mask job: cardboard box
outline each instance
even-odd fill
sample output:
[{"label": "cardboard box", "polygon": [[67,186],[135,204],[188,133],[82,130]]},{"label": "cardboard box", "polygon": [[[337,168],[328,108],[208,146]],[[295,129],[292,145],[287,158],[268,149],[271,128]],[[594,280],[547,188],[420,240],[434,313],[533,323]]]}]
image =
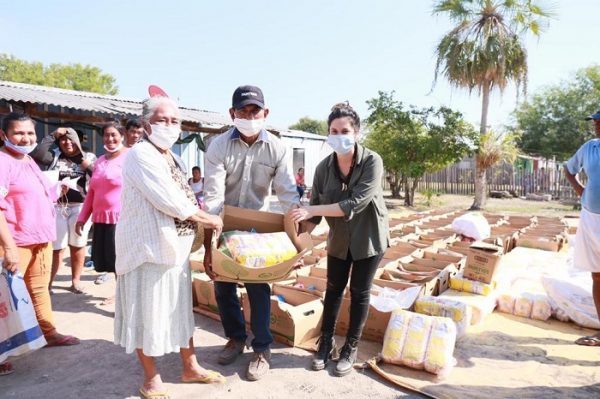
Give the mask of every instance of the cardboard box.
[{"label": "cardboard box", "polygon": [[561,250],[564,243],[564,238],[558,235],[550,236],[542,236],[531,234],[524,234],[519,237],[516,241],[516,246],[557,252]]},{"label": "cardboard box", "polygon": [[455,265],[460,271],[464,266],[466,262],[466,256],[460,253],[454,252],[450,250],[443,249],[437,248],[438,249],[434,248],[423,251],[423,259],[428,259],[436,261],[441,261],[448,262]]},{"label": "cardboard box", "polygon": [[[214,289],[214,283],[206,273],[194,272],[192,275],[192,286],[193,292],[196,302],[196,304],[193,310],[198,313],[202,314],[215,320],[220,321],[220,315]],[[241,299],[241,293],[245,291],[243,288],[238,288],[237,293],[238,299]]]},{"label": "cardboard box", "polygon": [[[380,312],[372,306],[369,306],[369,313],[363,329],[362,339],[382,343],[391,314],[391,312]],[[336,335],[346,336],[348,330],[350,321],[350,310],[351,302],[349,294],[343,296],[336,325]],[[376,291],[371,294],[377,295]]]},{"label": "cardboard box", "polygon": [[[272,294],[284,297],[285,304],[276,299],[271,299],[270,329],[275,340],[290,346],[294,346],[311,350],[314,349],[314,339],[321,335],[321,321],[323,310],[323,305],[321,300],[316,296],[285,286],[275,284],[272,290]],[[242,297],[243,311],[247,326],[249,327],[251,318],[250,304],[246,293]]]},{"label": "cardboard box", "polygon": [[477,242],[470,245],[469,253],[467,257],[467,262],[463,274],[465,278],[486,283],[491,284],[497,272],[502,254],[502,248],[496,245],[481,242]]},{"label": "cardboard box", "polygon": [[286,261],[272,266],[260,268],[249,268],[236,262],[230,257],[218,250],[214,245],[212,250],[213,270],[219,281],[238,282],[274,282],[286,279],[300,259],[313,247],[310,235],[305,233],[296,236],[294,224],[281,214],[239,208],[226,205],[221,216],[224,222],[224,231],[238,230],[249,231],[253,229],[260,233],[268,233],[285,231],[299,251],[297,255]]},{"label": "cardboard box", "polygon": [[[295,281],[289,282],[285,284],[276,283],[276,285],[284,285],[303,292],[316,296],[320,298],[324,298],[327,287],[327,282],[326,278],[322,278],[314,276],[298,276]],[[303,288],[297,287],[298,284],[301,284]],[[309,287],[314,287],[314,289],[310,289]]]}]

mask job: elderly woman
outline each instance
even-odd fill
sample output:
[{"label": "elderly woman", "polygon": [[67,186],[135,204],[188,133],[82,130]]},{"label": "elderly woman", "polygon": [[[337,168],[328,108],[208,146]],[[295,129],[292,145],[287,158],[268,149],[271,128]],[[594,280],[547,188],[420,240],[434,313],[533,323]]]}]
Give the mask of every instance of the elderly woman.
[{"label": "elderly woman", "polygon": [[77,234],[82,235],[90,215],[94,224],[94,231],[92,245],[92,258],[96,272],[103,273],[96,280],[96,284],[101,284],[109,279],[108,273],[115,273],[115,231],[121,208],[122,172],[125,156],[128,150],[123,143],[124,139],[121,127],[117,122],[108,122],[102,126],[101,130],[103,139],[105,154],[96,161],[93,175],[90,181],[87,195],[77,221],[75,229]]},{"label": "elderly woman", "polygon": [[180,135],[180,116],[177,104],[167,97],[152,97],[144,102],[142,118],[148,137],[129,150],[123,169],[123,187],[121,216],[116,229],[116,270],[118,274],[114,331],[115,343],[124,347],[127,353],[136,351],[144,372],[144,382],[139,392],[145,397],[167,397],[153,357],[176,351],[180,353],[183,365],[181,380],[187,382],[216,383],[225,381],[219,373],[200,367],[195,356],[193,343],[194,321],[192,310],[191,275],[189,265],[189,255],[198,223],[217,230],[222,229],[222,220],[199,209],[184,174],[184,164],[169,150]]},{"label": "elderly woman", "polygon": [[69,247],[70,253],[72,276],[71,291],[78,294],[83,292],[81,277],[85,260],[88,235],[91,223],[86,224],[80,235],[75,232],[75,226],[86,196],[89,182],[96,156],[83,150],[77,133],[73,128],[59,128],[43,140],[32,156],[44,169],[55,172],[59,181],[69,181],[68,186],[63,185],[63,192],[56,205],[56,239],[53,243],[52,272],[50,281],[51,285],[63,260],[64,249]]},{"label": "elderly woman", "polygon": [[381,183],[384,171],[381,156],[357,143],[360,129],[360,118],[348,104],[341,103],[334,106],[328,118],[329,135],[327,141],[334,152],[318,164],[315,172],[310,206],[292,210],[291,217],[296,222],[308,221],[309,231],[325,217],[330,227],[327,246],[327,288],[325,297],[319,349],[312,362],[312,370],[322,370],[332,357],[338,357],[333,336],[343,294],[350,276],[350,321],[345,343],[341,350],[334,374],[341,377],[350,373],[357,356],[357,346],[368,315],[370,291],[377,267],[389,243],[388,220]]},{"label": "elderly woman", "polygon": [[[36,146],[37,139],[34,124],[30,117],[24,114],[12,113],[3,119],[0,134],[0,140],[3,144],[0,151],[0,258],[3,258],[2,267],[12,272],[20,271],[23,275],[26,287],[31,297],[38,322],[49,346],[73,345],[80,343],[77,338],[60,334],[56,331],[48,288],[50,276],[51,248],[50,244],[55,238],[56,233],[55,218],[53,202],[57,196],[56,190],[42,173],[32,158],[28,155]],[[11,369],[10,363],[0,364],[0,375],[9,373]]]}]

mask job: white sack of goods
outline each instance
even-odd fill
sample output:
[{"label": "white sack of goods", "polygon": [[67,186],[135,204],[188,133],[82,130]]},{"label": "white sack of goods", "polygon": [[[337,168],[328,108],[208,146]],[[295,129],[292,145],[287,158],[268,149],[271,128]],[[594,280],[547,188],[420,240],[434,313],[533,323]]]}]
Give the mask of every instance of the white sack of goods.
[{"label": "white sack of goods", "polygon": [[487,219],[482,214],[475,212],[470,212],[454,219],[452,223],[452,228],[454,232],[473,239],[477,241],[481,241],[490,237],[491,229]]}]

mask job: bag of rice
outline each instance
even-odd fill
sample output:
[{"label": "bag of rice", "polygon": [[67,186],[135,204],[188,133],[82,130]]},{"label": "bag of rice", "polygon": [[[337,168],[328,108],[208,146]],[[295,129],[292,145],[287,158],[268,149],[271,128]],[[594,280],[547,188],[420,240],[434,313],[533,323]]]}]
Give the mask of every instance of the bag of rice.
[{"label": "bag of rice", "polygon": [[419,369],[423,369],[424,367],[425,357],[432,325],[432,317],[423,315],[413,314],[409,322],[408,329],[401,356],[403,364],[412,368]]},{"label": "bag of rice", "polygon": [[455,361],[453,354],[457,335],[456,326],[451,320],[445,317],[434,317],[432,321],[431,332],[426,352],[424,363],[425,370],[436,375],[444,375],[448,373],[454,365]]},{"label": "bag of rice", "polygon": [[450,318],[456,325],[456,331],[455,335],[461,336],[465,334],[467,329],[471,324],[472,315],[470,307],[464,303],[445,298],[426,296],[419,299],[415,302],[415,312],[432,316],[436,316]]},{"label": "bag of rice", "polygon": [[402,350],[404,346],[410,320],[413,313],[399,309],[394,311],[393,311],[384,336],[383,348],[381,353],[383,360],[391,364],[402,365]]},{"label": "bag of rice", "polygon": [[450,288],[459,291],[474,293],[479,295],[483,295],[487,296],[492,294],[496,286],[496,283],[488,284],[481,282],[468,279],[464,277],[462,272],[450,278]]},{"label": "bag of rice", "polygon": [[499,312],[510,314],[513,314],[515,309],[515,297],[512,295],[508,293],[504,294],[502,294],[498,296],[497,307]]}]

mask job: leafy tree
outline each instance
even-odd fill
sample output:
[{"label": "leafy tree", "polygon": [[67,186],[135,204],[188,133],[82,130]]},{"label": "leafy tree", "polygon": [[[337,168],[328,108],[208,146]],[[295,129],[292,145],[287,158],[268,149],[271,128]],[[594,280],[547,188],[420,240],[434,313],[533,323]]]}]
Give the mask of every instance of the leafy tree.
[{"label": "leafy tree", "polygon": [[327,135],[328,131],[327,122],[325,121],[313,119],[307,116],[301,118],[294,124],[288,127],[290,129],[297,130],[323,135]]},{"label": "leafy tree", "polygon": [[101,69],[89,65],[73,64],[52,64],[48,66],[44,66],[41,62],[30,62],[19,59],[11,55],[0,54],[0,80],[48,86],[52,87],[82,91],[86,91],[104,94],[114,95],[118,93],[118,88],[115,84],[115,78],[109,74],[103,73]]},{"label": "leafy tree", "polygon": [[[437,0],[434,5],[433,14],[446,14],[457,25],[442,38],[436,49],[437,60],[435,74],[435,79],[442,74],[454,86],[468,89],[471,93],[474,89],[481,95],[482,103],[480,134],[485,135],[487,127],[490,94],[493,89],[498,89],[502,92],[511,82],[516,84],[518,93],[526,90],[527,74],[527,55],[522,39],[527,32],[539,35],[542,25],[550,15],[532,0]],[[479,209],[484,206],[486,197],[486,170],[477,168],[475,175],[475,198],[471,209]],[[476,165],[483,165],[483,162],[476,162]]]},{"label": "leafy tree", "polygon": [[423,174],[440,170],[461,159],[471,151],[478,135],[471,125],[464,121],[461,114],[445,107],[420,109],[413,107],[407,108],[400,102],[393,99],[394,93],[379,92],[379,97],[367,101],[371,113],[367,119],[369,131],[365,139],[365,145],[380,154],[384,163],[392,190],[392,196],[398,198],[401,190],[404,189],[406,206],[414,205],[414,194],[419,181]]},{"label": "leafy tree", "polygon": [[600,104],[600,64],[578,70],[572,79],[543,89],[532,97],[531,101],[521,104],[515,112],[516,125],[512,129],[523,131],[518,143],[521,150],[526,153],[540,155],[550,159],[554,156],[561,161],[568,159],[586,141],[595,137],[591,123],[585,121],[584,117],[593,113],[597,110]]}]

